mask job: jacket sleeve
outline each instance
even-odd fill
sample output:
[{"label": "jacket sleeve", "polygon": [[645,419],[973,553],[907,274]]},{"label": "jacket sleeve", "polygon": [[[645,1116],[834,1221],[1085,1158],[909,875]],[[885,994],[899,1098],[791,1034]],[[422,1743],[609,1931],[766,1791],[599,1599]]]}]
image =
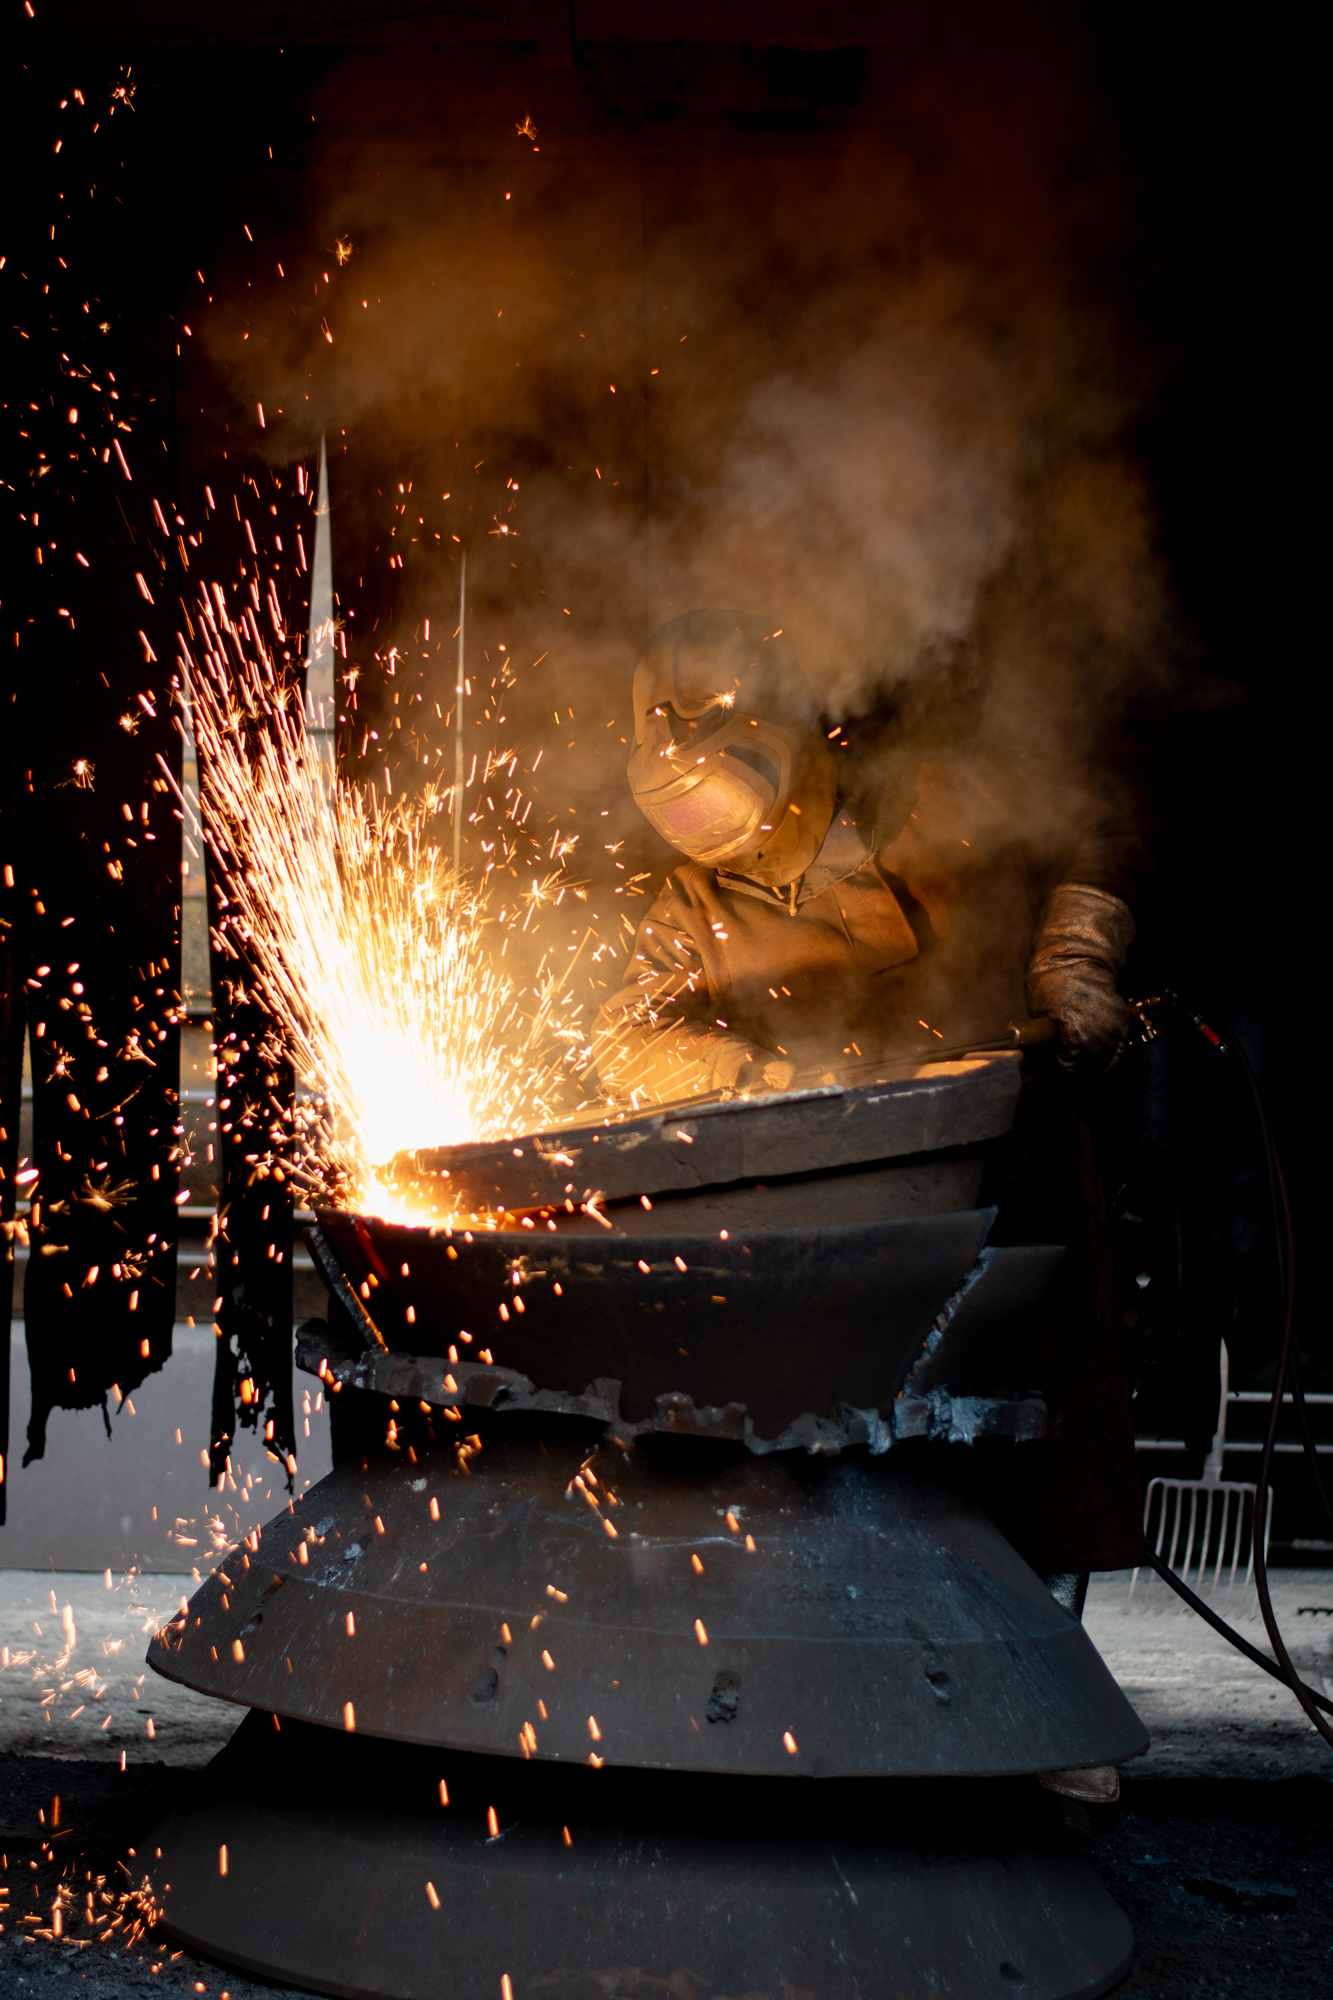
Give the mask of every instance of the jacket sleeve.
[{"label": "jacket sleeve", "polygon": [[1103,800],[1088,798],[1074,819],[1062,858],[1059,880],[1066,884],[1077,884],[1098,890],[1132,908],[1142,887],[1152,873],[1152,861],[1133,821],[1124,813]]},{"label": "jacket sleeve", "polygon": [[594,1025],[593,1063],[603,1087],[614,1098],[636,1104],[657,1104],[754,1086],[785,1087],[792,1069],[771,1052],[717,1029],[701,954],[690,930],[690,907],[669,880],[639,926],[627,980],[600,1008]]}]

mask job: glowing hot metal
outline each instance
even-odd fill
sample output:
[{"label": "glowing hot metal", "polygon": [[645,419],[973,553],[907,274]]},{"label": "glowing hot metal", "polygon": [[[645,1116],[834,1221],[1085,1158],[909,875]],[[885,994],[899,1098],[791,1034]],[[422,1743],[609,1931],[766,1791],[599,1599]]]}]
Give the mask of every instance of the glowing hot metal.
[{"label": "glowing hot metal", "polygon": [[218,869],[220,920],[215,942],[266,1007],[312,1101],[299,1111],[290,1138],[259,1157],[306,1192],[388,1215],[404,1210],[404,1197],[382,1182],[375,1169],[406,1148],[495,1137],[552,1123],[559,1087],[569,1073],[568,1047],[582,1039],[566,1026],[563,1044],[553,1034],[558,1006],[566,1025],[575,1010],[560,998],[569,974],[528,994],[498,964],[487,938],[507,914],[510,928],[527,928],[550,886],[540,877],[498,919],[489,906],[486,882],[473,889],[445,862],[429,831],[442,802],[433,789],[401,802],[330,780],[310,753],[299,690],[275,665],[250,614],[236,624],[217,590],[201,603],[197,645],[184,658],[201,770],[202,828]]}]

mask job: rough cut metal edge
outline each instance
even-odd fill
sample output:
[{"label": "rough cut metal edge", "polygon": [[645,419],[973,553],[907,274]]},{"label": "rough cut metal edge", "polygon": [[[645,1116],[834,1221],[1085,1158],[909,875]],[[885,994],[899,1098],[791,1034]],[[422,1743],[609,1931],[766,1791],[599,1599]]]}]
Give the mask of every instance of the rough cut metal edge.
[{"label": "rough cut metal edge", "polygon": [[306,1240],[314,1261],[331,1293],[344,1310],[352,1324],[361,1335],[366,1348],[376,1348],[387,1351],[387,1343],[345,1274],[341,1264],[321,1226],[317,1222],[306,1230]]},{"label": "rough cut metal edge", "polygon": [[986,1277],[995,1258],[995,1247],[982,1247],[976,1261],[958,1288],[943,1305],[932,1324],[917,1358],[901,1387],[902,1397],[911,1398],[918,1380],[938,1351],[948,1330],[965,1298]]},{"label": "rough cut metal edge", "polygon": [[518,1371],[479,1362],[447,1363],[370,1345],[359,1357],[349,1357],[332,1344],[325,1320],[304,1320],[296,1331],[296,1365],[337,1390],[359,1390],[443,1408],[473,1407],[587,1418],[611,1427],[623,1438],[666,1433],[741,1442],[755,1455],[802,1448],[810,1455],[835,1455],[853,1445],[867,1445],[871,1455],[883,1455],[900,1439],[924,1438],[968,1445],[992,1436],[1025,1443],[1045,1436],[1048,1412],[1041,1397],[953,1397],[938,1387],[921,1396],[899,1395],[886,1419],[878,1410],[839,1406],[832,1418],[804,1412],[773,1439],[758,1438],[743,1402],[699,1407],[682,1391],[657,1396],[653,1416],[633,1424],[622,1417],[619,1406],[622,1383],[614,1378],[595,1378],[580,1394],[539,1388]]},{"label": "rough cut metal edge", "polygon": [[690,1106],[687,1101],[595,1127],[404,1153],[394,1165],[405,1181],[447,1182],[460,1200],[504,1210],[562,1204],[573,1189],[580,1202],[679,1192],[910,1156],[999,1137],[1010,1131],[1019,1094],[1021,1055],[1005,1052],[932,1067],[920,1075],[857,1087],[832,1086]]}]

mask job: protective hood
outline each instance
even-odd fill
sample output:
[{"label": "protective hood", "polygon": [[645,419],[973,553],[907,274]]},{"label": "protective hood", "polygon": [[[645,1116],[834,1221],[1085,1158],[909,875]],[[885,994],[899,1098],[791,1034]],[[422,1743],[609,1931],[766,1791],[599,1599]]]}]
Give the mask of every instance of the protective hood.
[{"label": "protective hood", "polygon": [[688,858],[777,887],[796,880],[816,857],[831,823],[836,791],[835,763],[823,737],[815,694],[778,630],[745,613],[697,609],[667,623],[650,638],[634,677],[635,748],[626,770],[636,802],[650,823]]}]

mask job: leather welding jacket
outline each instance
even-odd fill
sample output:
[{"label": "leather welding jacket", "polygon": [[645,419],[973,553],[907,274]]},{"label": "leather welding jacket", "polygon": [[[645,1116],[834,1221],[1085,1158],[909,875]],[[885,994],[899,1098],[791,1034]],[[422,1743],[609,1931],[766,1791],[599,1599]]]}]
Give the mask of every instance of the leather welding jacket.
[{"label": "leather welding jacket", "polygon": [[601,1079],[619,1096],[643,1105],[760,1081],[764,1062],[775,1052],[803,1071],[930,1045],[953,1047],[994,1037],[1028,1012],[1023,983],[1034,929],[1051,889],[1064,880],[1099,888],[1130,903],[1144,860],[1134,831],[1118,813],[1086,797],[1059,807],[1017,796],[1018,788],[994,767],[962,761],[922,763],[868,807],[840,803],[816,861],[795,883],[775,889],[689,861],[672,870],[638,930],[628,978],[599,1011],[594,1047]]},{"label": "leather welding jacket", "polygon": [[[775,892],[691,862],[672,870],[639,929],[629,977],[600,1012],[598,1063],[604,1081],[643,1104],[743,1081],[769,1050],[788,1054],[801,1068],[935,1041],[949,1048],[991,1037],[1027,1012],[1024,980],[1034,929],[1051,891],[1061,882],[1085,884],[1130,902],[1147,862],[1133,829],[1119,814],[1092,799],[1054,801],[989,766],[962,762],[921,764],[867,812],[841,805],[815,864],[796,885]],[[994,1357],[998,1387],[1040,1389],[1049,1407],[1047,1437],[1000,1455],[923,1444],[946,1478],[976,1483],[978,1498],[1038,1574],[1128,1567],[1142,1559],[1141,1510],[1117,1290],[1104,1198],[1091,1146],[1062,1073],[1051,1061],[1035,1061],[1025,1071],[1015,1130],[992,1154],[979,1199],[999,1209],[992,1241],[1059,1242],[1069,1251],[1047,1300]]]}]

